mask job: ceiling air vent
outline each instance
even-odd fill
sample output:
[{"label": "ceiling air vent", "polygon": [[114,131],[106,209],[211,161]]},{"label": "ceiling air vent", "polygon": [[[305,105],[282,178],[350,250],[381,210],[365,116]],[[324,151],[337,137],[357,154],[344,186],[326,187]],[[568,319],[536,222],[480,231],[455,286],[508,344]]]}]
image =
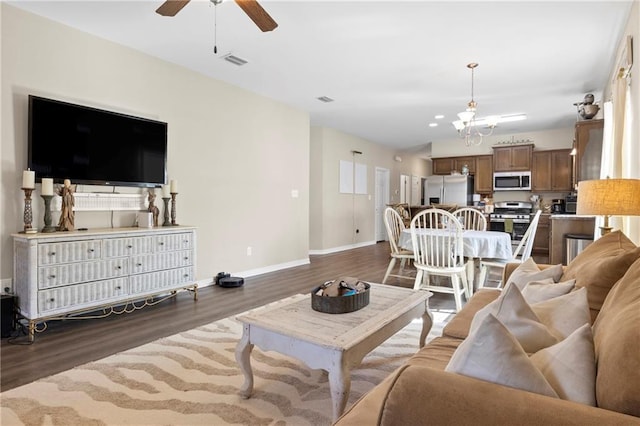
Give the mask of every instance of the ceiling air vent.
[{"label": "ceiling air vent", "polygon": [[335,100],[326,96],[321,96],[317,98],[320,101],[326,103],[332,102]]},{"label": "ceiling air vent", "polygon": [[230,53],[221,57],[221,59],[225,59],[224,60],[233,64],[237,66],[241,66],[246,64],[249,62],[246,60],[241,58]]}]

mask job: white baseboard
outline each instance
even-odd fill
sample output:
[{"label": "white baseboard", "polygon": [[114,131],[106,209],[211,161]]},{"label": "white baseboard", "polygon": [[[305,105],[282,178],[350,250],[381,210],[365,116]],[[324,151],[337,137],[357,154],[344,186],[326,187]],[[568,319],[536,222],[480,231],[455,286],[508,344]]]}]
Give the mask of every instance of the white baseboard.
[{"label": "white baseboard", "polygon": [[320,255],[334,253],[338,252],[366,246],[374,245],[377,243],[374,241],[368,241],[355,244],[343,246],[320,250],[310,250],[309,253],[311,255]]},{"label": "white baseboard", "polygon": [[[12,278],[7,278],[5,279],[0,279],[0,293],[3,294],[13,294],[14,292],[13,286],[13,282]],[[9,291],[6,291],[5,288],[9,288]]]},{"label": "white baseboard", "polygon": [[297,260],[269,266],[240,272],[231,273],[232,276],[239,276],[244,278],[258,275],[290,268],[309,264],[310,262],[309,258]]}]

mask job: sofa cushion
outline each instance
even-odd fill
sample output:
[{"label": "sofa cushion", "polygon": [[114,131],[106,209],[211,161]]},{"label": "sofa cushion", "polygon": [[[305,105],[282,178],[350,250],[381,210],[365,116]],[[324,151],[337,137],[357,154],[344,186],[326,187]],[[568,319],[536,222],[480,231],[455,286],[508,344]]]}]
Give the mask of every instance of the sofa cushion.
[{"label": "sofa cushion", "polygon": [[576,279],[576,288],[583,287],[587,288],[589,304],[591,311],[592,322],[596,318],[610,289],[625,273],[631,264],[640,257],[640,249],[620,231],[614,231],[598,239],[588,246],[568,264],[561,278],[562,281]]},{"label": "sofa cushion", "polygon": [[407,364],[414,365],[420,365],[442,370],[446,367],[452,355],[462,342],[464,340],[450,337],[445,336],[435,338],[422,348],[407,361]]},{"label": "sofa cushion", "polygon": [[444,371],[456,373],[507,386],[553,397],[558,396],[540,371],[535,367],[523,348],[509,331],[493,314],[489,314],[459,347],[454,353]]},{"label": "sofa cushion", "polygon": [[463,307],[449,322],[443,329],[443,336],[447,336],[462,339],[466,338],[468,335],[471,323],[477,311],[496,299],[501,295],[501,291],[494,289],[479,289]]},{"label": "sofa cushion", "polygon": [[551,299],[568,293],[575,287],[575,280],[572,280],[556,283],[550,278],[545,280],[529,282],[522,290],[522,295],[527,302],[527,303],[531,304]]},{"label": "sofa cushion", "polygon": [[524,299],[517,285],[512,285],[505,289],[501,297],[484,308],[478,311],[471,323],[469,338],[477,331],[487,315],[493,314],[513,335],[522,346],[527,353],[534,353],[541,349],[557,343],[558,339],[551,334],[547,328],[538,318],[534,312]]},{"label": "sofa cushion", "polygon": [[584,287],[575,291],[555,298],[540,302],[531,305],[531,308],[538,318],[558,340],[562,340],[586,323],[590,324],[590,315],[587,297],[587,291]]},{"label": "sofa cushion", "polygon": [[521,290],[530,282],[544,280],[550,278],[552,278],[554,282],[558,282],[562,274],[563,265],[554,265],[544,269],[540,269],[533,259],[530,257],[516,268],[511,274],[505,284],[505,289],[514,283]]},{"label": "sofa cushion", "polygon": [[593,329],[596,358],[598,366],[596,385],[596,399],[599,407],[640,417],[640,260],[636,260],[623,277],[610,291],[594,324]]},{"label": "sofa cushion", "polygon": [[560,398],[594,406],[596,402],[595,397],[596,366],[592,331],[589,323],[585,324],[559,343],[542,350],[530,356],[533,365],[541,372]]}]

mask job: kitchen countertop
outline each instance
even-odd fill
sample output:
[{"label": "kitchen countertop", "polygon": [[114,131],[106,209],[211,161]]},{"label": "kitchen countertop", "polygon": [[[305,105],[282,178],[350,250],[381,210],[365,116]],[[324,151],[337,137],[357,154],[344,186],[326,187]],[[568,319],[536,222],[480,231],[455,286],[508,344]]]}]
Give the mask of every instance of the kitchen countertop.
[{"label": "kitchen countertop", "polygon": [[551,213],[551,219],[591,219],[595,217],[594,215],[586,215],[566,214],[555,214]]}]

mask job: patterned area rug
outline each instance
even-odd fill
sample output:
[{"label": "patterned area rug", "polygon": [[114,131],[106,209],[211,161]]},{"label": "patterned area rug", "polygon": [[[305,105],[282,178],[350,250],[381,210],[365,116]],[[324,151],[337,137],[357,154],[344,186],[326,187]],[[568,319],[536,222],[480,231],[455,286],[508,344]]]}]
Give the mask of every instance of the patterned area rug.
[{"label": "patterned area rug", "polygon": [[[242,332],[241,324],[231,317],[159,340],[73,369],[0,394],[0,423],[5,426],[12,425],[305,425],[331,425],[331,403],[327,373],[320,370],[311,370],[295,359],[273,352],[263,352],[257,346],[253,349],[251,362],[254,372],[254,391],[251,399],[242,399],[237,392],[244,378],[236,363],[234,351]],[[349,406],[387,376],[417,350],[421,321],[417,319],[364,358],[360,367],[353,370]],[[452,314],[434,312],[434,325],[428,339],[438,336]]]}]

